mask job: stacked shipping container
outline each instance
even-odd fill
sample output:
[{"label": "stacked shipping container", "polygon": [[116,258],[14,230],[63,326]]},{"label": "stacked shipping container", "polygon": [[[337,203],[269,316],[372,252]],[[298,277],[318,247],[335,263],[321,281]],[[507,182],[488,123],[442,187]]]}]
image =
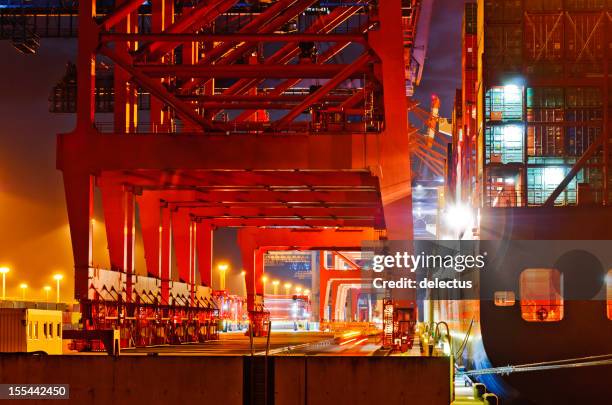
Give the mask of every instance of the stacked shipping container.
[{"label": "stacked shipping container", "polygon": [[477,3],[467,2],[465,6],[462,33],[462,88],[458,90],[455,97],[453,115],[453,138],[451,154],[449,158],[449,168],[447,179],[450,193],[448,198],[477,203],[477,140],[478,128],[477,124],[478,66],[477,19]]},{"label": "stacked shipping container", "polygon": [[598,204],[607,205],[612,199],[609,171],[609,135],[610,89],[609,66],[612,55],[612,0],[479,0],[479,50],[482,54],[479,79],[481,131],[479,135],[482,155],[480,176],[484,181],[482,192],[484,206],[495,207],[536,206],[553,203],[551,194],[558,188],[563,190],[554,201],[555,205]]},{"label": "stacked shipping container", "polygon": [[476,120],[478,71],[477,44],[477,3],[466,3],[463,23],[462,58],[462,88],[463,132],[462,141],[463,145],[462,172],[462,182],[461,199],[473,202],[477,179],[476,172],[477,164],[476,160],[477,142],[477,135],[478,129]]}]

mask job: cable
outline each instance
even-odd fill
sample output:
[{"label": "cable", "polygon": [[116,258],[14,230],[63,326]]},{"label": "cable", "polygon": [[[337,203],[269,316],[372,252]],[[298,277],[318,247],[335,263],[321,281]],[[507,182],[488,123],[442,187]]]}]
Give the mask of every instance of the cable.
[{"label": "cable", "polygon": [[454,357],[456,359],[462,356],[463,352],[467,346],[467,345],[471,332],[474,322],[474,318],[472,318],[469,326],[463,341],[462,342],[460,346],[457,350]]},{"label": "cable", "polygon": [[518,372],[539,371],[582,367],[597,366],[612,365],[612,354],[608,354],[606,355],[589,356],[585,357],[545,362],[533,363],[514,366],[507,366],[461,372],[457,375],[472,376],[494,374],[501,374],[506,375]]}]

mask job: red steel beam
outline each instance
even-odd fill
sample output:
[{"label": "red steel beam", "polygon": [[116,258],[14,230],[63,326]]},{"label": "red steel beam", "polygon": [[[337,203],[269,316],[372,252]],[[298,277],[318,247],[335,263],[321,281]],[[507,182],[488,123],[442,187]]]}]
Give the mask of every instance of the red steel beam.
[{"label": "red steel beam", "polygon": [[[163,33],[171,34],[176,33],[181,33],[187,30],[195,31],[204,27],[212,23],[219,16],[231,8],[238,0],[222,0],[220,1],[204,1],[198,4],[188,13],[183,15],[177,20],[163,31]],[[157,60],[180,44],[181,43],[153,42],[149,44],[146,44],[138,50],[140,57],[146,55],[149,60]]]},{"label": "red steel beam", "polygon": [[[309,94],[299,95],[301,94],[287,94],[275,95],[268,93],[262,93],[257,95],[249,94],[224,94],[210,95],[179,95],[180,99],[184,99],[192,101],[196,101],[201,103],[210,102],[256,102],[260,103],[275,102],[297,103],[303,101]],[[342,102],[352,95],[348,92],[347,95],[337,94],[332,94],[325,97],[322,101],[333,102]]]},{"label": "red steel beam", "polygon": [[[105,134],[101,136],[91,137],[86,143],[68,135],[60,135],[58,142],[58,167],[62,168],[69,164],[73,164],[76,156],[87,156],[81,162],[84,167],[95,172],[102,170],[159,170],[159,168],[176,169],[217,169],[222,167],[228,170],[323,170],[330,174],[337,170],[343,171],[352,169],[365,170],[375,162],[364,159],[360,144],[364,147],[369,135],[358,137],[347,134],[320,134],[313,136],[298,134],[293,135],[261,134],[256,137],[239,135],[219,136],[194,136],[190,134]],[[333,178],[325,179],[322,172],[322,176],[314,176],[308,184],[312,185],[323,184],[342,186],[340,182],[330,183]],[[336,178],[342,180],[346,177],[352,177],[349,172]],[[353,150],[355,155],[346,152]]]},{"label": "red steel beam", "polygon": [[[320,29],[324,32],[330,31],[343,21],[353,15],[356,10],[349,9],[336,13],[332,12],[321,26]],[[280,55],[277,59],[274,55],[266,60],[265,64],[279,62],[287,63],[297,54],[298,48],[297,44],[289,44],[276,53]],[[340,52],[350,44],[345,42],[340,42],[330,47],[321,55],[317,59],[317,64],[322,64],[328,61],[334,56]],[[227,91],[235,93],[247,91],[263,82],[261,81],[243,79],[231,86]],[[270,95],[278,96],[293,86],[299,83],[301,79],[288,79],[276,86]],[[247,121],[257,110],[247,110],[240,114],[232,123]],[[364,32],[364,28],[360,28],[358,32]]]},{"label": "red steel beam", "polygon": [[197,127],[206,128],[207,124],[192,108],[184,103],[171,93],[167,91],[165,87],[158,81],[153,80],[142,74],[140,70],[135,68],[128,59],[120,55],[107,47],[101,47],[99,53],[108,57],[130,74],[141,85],[146,88],[156,97],[165,102],[178,112],[186,121]]},{"label": "red steel beam", "polygon": [[165,200],[173,207],[181,208],[198,207],[222,207],[243,208],[248,208],[259,207],[268,209],[271,208],[333,208],[337,209],[346,208],[360,208],[365,207],[376,208],[380,207],[379,201],[371,203],[338,202],[330,201],[308,202],[302,202],[298,201],[289,203],[285,202],[253,202],[249,201],[245,202],[223,202],[225,203],[218,202],[202,201],[195,199],[193,200],[184,200],[180,201],[174,200]]},{"label": "red steel beam", "polygon": [[[280,1],[276,3],[254,19],[237,32],[240,34],[247,33],[269,33],[273,32],[289,21],[297,16],[304,10],[315,2],[315,0],[291,0],[289,1]],[[256,44],[243,42],[237,46],[231,43],[224,43],[216,47],[201,60],[201,64],[209,64],[213,62],[224,64],[234,62]]]},{"label": "red steel beam", "polygon": [[[311,33],[327,34],[355,13],[359,9],[356,7],[345,8],[341,7],[336,9],[329,14],[319,19],[308,28],[307,32]],[[274,54],[267,58],[264,64],[283,63],[289,63],[297,54],[299,50],[299,43],[291,43],[286,45]],[[228,93],[233,93],[244,92],[249,90],[261,83],[262,81],[243,79],[237,82],[225,91]],[[318,58],[317,63],[324,63],[337,53],[329,51],[336,48],[338,52],[346,47],[348,43],[342,42],[335,45]],[[284,87],[286,89],[298,83],[299,80],[291,81],[291,85]],[[363,35],[365,31],[361,29],[357,32]],[[280,94],[284,91],[275,91],[276,96]],[[242,121],[245,119],[240,119],[236,121]]]},{"label": "red steel beam", "polygon": [[281,119],[275,122],[274,127],[278,129],[286,127],[307,108],[321,99],[333,89],[345,80],[361,70],[371,61],[371,57],[368,53],[364,53],[352,63],[349,65],[344,67],[339,73],[313,93]]},{"label": "red steel beam", "polygon": [[374,207],[346,207],[338,208],[332,207],[328,208],[318,207],[309,207],[305,208],[299,207],[294,208],[288,207],[275,207],[271,208],[265,207],[221,207],[217,206],[211,207],[199,207],[196,205],[190,207],[184,206],[178,207],[180,212],[183,210],[188,211],[195,216],[211,218],[228,216],[233,217],[294,217],[298,218],[303,217],[357,217],[366,218],[381,215],[380,208]]},{"label": "red steel beam", "polygon": [[205,110],[238,110],[255,109],[278,110],[290,110],[295,107],[296,103],[285,103],[263,102],[213,102],[205,102],[197,104],[199,108],[203,108]]},{"label": "red steel beam", "polygon": [[[325,63],[347,46],[349,45],[345,43],[341,43],[335,45],[331,47],[318,58],[317,63]],[[276,86],[274,90],[270,94],[276,96],[283,94],[287,90],[301,81],[300,79],[288,79]],[[255,112],[255,110],[249,110],[240,114],[233,122],[243,122],[250,118]],[[258,84],[256,83],[251,85],[254,86]]]},{"label": "red steel beam", "polygon": [[[342,74],[344,78],[340,82],[358,73],[366,73],[365,63],[355,66],[355,63],[349,65],[341,64],[331,64],[321,65],[317,64],[273,65],[267,65],[261,70],[249,65],[168,65],[164,64],[154,65],[148,64],[146,65],[140,64],[133,67],[138,71],[152,77],[161,77],[168,76],[198,78],[302,78],[335,78],[335,76]],[[105,50],[105,54],[110,52]]]},{"label": "red steel beam", "polygon": [[145,254],[145,259],[148,275],[162,279],[161,268],[161,230],[162,226],[161,221],[161,207],[159,199],[152,193],[144,193],[136,197],[137,202],[139,209],[139,217]]},{"label": "red steel beam", "polygon": [[192,170],[131,170],[121,172],[114,171],[110,172],[104,171],[99,176],[101,182],[109,182],[115,184],[123,184],[127,183],[142,186],[154,186],[164,188],[169,188],[181,186],[208,186],[231,190],[232,187],[252,186],[257,185],[263,190],[278,189],[282,191],[289,189],[297,191],[305,191],[316,189],[346,187],[351,187],[356,189],[377,190],[379,180],[366,171],[297,171],[292,172],[270,171],[251,171],[231,170],[223,171],[201,170],[196,171]]},{"label": "red steel beam", "polygon": [[144,0],[130,0],[123,3],[116,7],[111,13],[107,15],[101,25],[104,30],[109,30],[125,18],[131,13],[137,10],[144,2]]},{"label": "red steel beam", "polygon": [[154,195],[158,202],[162,200],[178,204],[185,201],[212,202],[226,204],[238,204],[242,203],[257,204],[283,203],[290,204],[323,203],[330,203],[377,204],[380,200],[376,190],[368,191],[355,190],[333,191],[318,190],[304,191],[278,191],[257,189],[248,191],[214,190],[209,191],[201,189],[175,189],[170,190],[166,189],[162,191],[144,191],[143,196]]},{"label": "red steel beam", "polygon": [[[285,0],[276,3],[259,16],[239,30],[239,33],[269,33],[274,31],[282,25],[298,14],[314,2],[309,0],[303,0],[294,5],[296,0]],[[245,53],[252,47],[253,43],[243,43],[238,47],[233,49],[233,43],[224,43],[215,47],[202,58],[199,62],[201,64],[210,64],[223,56],[222,60],[216,62],[226,64],[235,61]],[[201,80],[193,80],[183,86],[182,92],[186,93],[195,87],[206,83]],[[283,19],[273,19],[281,10],[285,10]],[[292,8],[288,7],[292,5]]]},{"label": "red steel beam", "polygon": [[355,92],[355,93],[345,100],[340,104],[340,108],[345,109],[353,108],[364,100],[365,96],[365,89],[363,89],[363,90]]},{"label": "red steel beam", "polygon": [[331,250],[330,247],[343,248],[347,249],[358,248],[362,246],[364,241],[374,241],[379,239],[379,235],[375,230],[368,228],[347,229],[343,230],[329,229],[306,230],[296,229],[269,229],[243,228],[238,233],[238,242],[241,248],[246,248],[252,251],[259,248],[282,247],[280,246],[293,247],[303,250]]},{"label": "red steel beam", "polygon": [[142,41],[169,42],[181,43],[188,42],[297,42],[352,42],[366,44],[366,39],[364,35],[360,34],[330,34],[308,33],[287,34],[275,33],[240,33],[218,34],[196,33],[133,33],[104,32],[100,34],[102,43],[121,41],[137,42]]},{"label": "red steel beam", "polygon": [[332,219],[326,218],[306,218],[302,219],[288,218],[204,218],[195,216],[196,220],[204,220],[214,226],[219,227],[301,227],[322,228],[339,227],[343,228],[350,227],[360,227],[375,228],[377,222],[373,219],[339,218]]},{"label": "red steel beam", "polygon": [[192,243],[192,237],[193,227],[190,216],[186,212],[180,211],[173,211],[171,208],[172,215],[171,219],[172,223],[172,238],[173,242],[177,268],[180,281],[187,283],[193,283],[192,279],[194,264],[194,247]]},{"label": "red steel beam", "polygon": [[198,269],[200,276],[200,283],[205,286],[212,287],[213,251],[213,226],[210,222],[200,221],[196,223],[196,240],[195,242],[196,246]]}]

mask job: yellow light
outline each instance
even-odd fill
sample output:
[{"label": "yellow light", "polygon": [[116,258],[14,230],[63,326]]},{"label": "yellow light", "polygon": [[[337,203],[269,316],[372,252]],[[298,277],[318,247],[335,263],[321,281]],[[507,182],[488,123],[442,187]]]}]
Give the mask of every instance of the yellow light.
[{"label": "yellow light", "polygon": [[63,279],[63,275],[61,274],[55,274],[53,277],[54,280],[59,281]]},{"label": "yellow light", "polygon": [[5,274],[9,272],[11,270],[7,267],[0,267],[0,274]]},{"label": "yellow light", "polygon": [[218,267],[219,271],[224,272],[228,269],[228,265],[225,263],[221,263],[217,265],[219,266]]},{"label": "yellow light", "polygon": [[310,290],[309,289],[305,289],[307,290],[304,290],[304,295],[309,295],[310,294]]},{"label": "yellow light", "polygon": [[21,283],[19,287],[22,289],[27,289],[28,287],[29,286],[25,283]]},{"label": "yellow light", "polygon": [[246,271],[242,270],[241,272],[241,276],[244,276],[242,277],[246,276]]},{"label": "yellow light", "polygon": [[48,292],[51,291],[51,287],[47,285],[43,287],[44,291]]},{"label": "yellow light", "polygon": [[350,338],[355,337],[360,335],[362,333],[359,331],[348,331],[342,334],[342,338]]},{"label": "yellow light", "polygon": [[263,275],[261,278],[264,283],[266,282],[268,278],[267,277],[266,275]]},{"label": "yellow light", "polygon": [[298,294],[302,291],[302,287],[300,286],[296,286],[295,289]]},{"label": "yellow light", "polygon": [[275,286],[279,285],[280,281],[279,283],[279,280],[275,280],[271,283]]}]

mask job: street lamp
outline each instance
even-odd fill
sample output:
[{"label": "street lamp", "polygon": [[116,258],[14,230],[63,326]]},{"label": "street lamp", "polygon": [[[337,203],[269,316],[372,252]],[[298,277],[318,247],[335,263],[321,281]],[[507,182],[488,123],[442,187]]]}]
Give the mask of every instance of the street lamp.
[{"label": "street lamp", "polygon": [[6,273],[7,273],[11,270],[7,267],[0,267],[0,272],[2,275],[2,300],[5,300],[6,298],[5,292],[6,288],[6,282],[5,277],[6,279]]},{"label": "street lamp", "polygon": [[263,294],[265,297],[266,291],[266,283],[268,279],[269,278],[265,275],[262,275],[261,280],[262,280],[263,290]]},{"label": "street lamp", "polygon": [[43,288],[43,290],[45,291],[46,299],[45,298],[46,306],[47,310],[49,307],[49,294],[52,288],[48,285],[45,285]]},{"label": "street lamp", "polygon": [[296,286],[295,288],[297,295],[300,295],[301,291],[302,291],[302,287],[300,286]]},{"label": "street lamp", "polygon": [[63,275],[61,274],[55,274],[53,277],[54,280],[56,280],[56,302],[59,303],[60,301],[60,282],[63,278]]},{"label": "street lamp", "polygon": [[20,286],[19,286],[22,291],[22,299],[25,300],[26,292],[28,285],[25,283],[21,283]]},{"label": "street lamp", "polygon": [[308,289],[306,289],[303,291],[304,295],[308,297],[310,294],[310,290]]},{"label": "street lamp", "polygon": [[228,265],[224,263],[222,263],[217,266],[220,273],[220,290],[225,290],[225,280],[226,272],[228,269]]},{"label": "street lamp", "polygon": [[291,283],[285,283],[284,286],[286,291],[286,295],[290,295],[290,292],[292,285]]},{"label": "street lamp", "polygon": [[278,295],[278,287],[280,282],[278,281],[280,280],[275,280],[272,282],[273,286],[273,293],[274,295]]},{"label": "street lamp", "polygon": [[51,287],[49,285],[45,285],[43,288],[43,289],[45,292],[46,298],[46,302],[49,302],[49,294],[51,290]]}]

